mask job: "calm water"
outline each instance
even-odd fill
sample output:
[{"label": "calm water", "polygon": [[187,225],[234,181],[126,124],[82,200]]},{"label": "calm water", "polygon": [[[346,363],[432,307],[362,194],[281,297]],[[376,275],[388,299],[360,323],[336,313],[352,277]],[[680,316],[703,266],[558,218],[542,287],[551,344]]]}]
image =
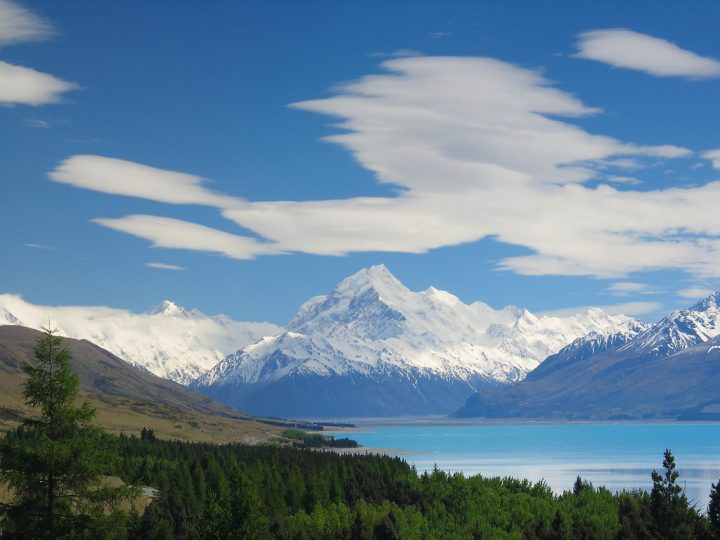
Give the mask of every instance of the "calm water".
[{"label": "calm water", "polygon": [[650,474],[653,469],[661,469],[664,448],[672,449],[681,476],[679,481],[685,488],[688,498],[705,509],[711,485],[720,479],[720,423],[596,423],[588,424],[566,423],[535,423],[503,425],[427,425],[376,427],[360,427],[361,431],[351,435],[363,446],[412,451],[400,455],[421,471],[432,469],[435,463],[441,470],[488,476],[510,476],[538,481],[543,479],[558,493],[571,488],[577,474],[597,486],[603,485],[613,491],[638,488],[649,490],[652,485]]}]

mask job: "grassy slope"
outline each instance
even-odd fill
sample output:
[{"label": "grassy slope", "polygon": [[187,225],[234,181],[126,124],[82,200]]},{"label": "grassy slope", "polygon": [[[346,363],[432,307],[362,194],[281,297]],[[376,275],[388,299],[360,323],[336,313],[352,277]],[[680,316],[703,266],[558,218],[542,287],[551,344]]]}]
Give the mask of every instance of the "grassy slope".
[{"label": "grassy slope", "polygon": [[[111,433],[137,433],[144,427],[153,429],[159,437],[196,441],[258,443],[277,437],[282,429],[256,422],[246,415],[172,382],[135,368],[107,351],[85,340],[65,339],[73,355],[72,366],[80,378],[81,396],[97,409],[96,423]],[[22,398],[22,386],[25,376],[20,367],[23,362],[33,363],[32,350],[41,333],[27,327],[0,325],[0,431],[15,427],[21,418],[32,414]]]}]

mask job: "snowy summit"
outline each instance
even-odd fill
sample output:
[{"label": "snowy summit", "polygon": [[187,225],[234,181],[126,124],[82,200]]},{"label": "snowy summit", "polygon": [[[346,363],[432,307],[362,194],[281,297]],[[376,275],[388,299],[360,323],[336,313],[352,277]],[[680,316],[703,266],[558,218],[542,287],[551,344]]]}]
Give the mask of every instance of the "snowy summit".
[{"label": "snowy summit", "polygon": [[594,309],[569,317],[538,317],[526,310],[511,306],[496,310],[481,302],[466,304],[450,293],[431,287],[422,292],[414,292],[405,287],[383,264],[363,269],[339,283],[329,295],[314,297],[302,305],[283,333],[245,347],[229,356],[197,381],[198,388],[230,404],[257,414],[290,415],[354,415],[443,413],[462,403],[477,387],[518,382],[545,358],[575,339],[592,331],[611,328],[625,323],[629,318]]}]

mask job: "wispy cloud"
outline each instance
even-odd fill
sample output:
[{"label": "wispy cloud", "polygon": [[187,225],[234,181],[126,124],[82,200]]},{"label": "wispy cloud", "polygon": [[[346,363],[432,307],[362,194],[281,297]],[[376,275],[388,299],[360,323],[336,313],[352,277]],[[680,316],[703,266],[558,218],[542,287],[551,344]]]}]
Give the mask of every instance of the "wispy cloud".
[{"label": "wispy cloud", "polygon": [[720,197],[720,182],[650,191],[617,190],[606,183],[596,169],[610,163],[620,177],[623,165],[634,167],[639,159],[663,160],[691,155],[692,151],[671,144],[648,146],[589,132],[564,119],[599,114],[598,110],[550,84],[539,72],[488,58],[416,57],[389,60],[382,64],[388,73],[365,77],[337,88],[332,97],[293,104],[295,108],[336,117],[343,132],[325,139],[348,150],[380,183],[398,187],[396,196],[307,201],[247,201],[210,190],[200,177],[100,156],[76,156],[65,161],[50,175],[54,180],[87,189],[177,204],[197,204],[217,207],[223,216],[262,239],[234,235],[199,225],[155,216],[138,216],[96,220],[100,224],[148,239],[158,246],[218,252],[236,258],[291,252],[331,255],[368,251],[422,253],[435,248],[473,242],[490,236],[499,242],[527,248],[532,254],[502,259],[498,268],[526,275],[586,275],[618,278],[632,272],[663,268],[684,270],[696,276],[720,276],[720,222],[716,219]]},{"label": "wispy cloud", "polygon": [[578,36],[576,57],[604,62],[614,67],[637,70],[659,77],[675,76],[690,79],[720,78],[720,61],[714,58],[704,57],[684,49],[669,41],[645,34],[622,28],[612,28],[584,32]]},{"label": "wispy cloud", "polygon": [[25,243],[24,246],[30,248],[34,249],[47,250],[57,250],[57,248],[55,247],[41,244],[33,243]]},{"label": "wispy cloud", "polygon": [[92,155],[78,155],[64,161],[48,175],[54,181],[109,194],[129,196],[175,204],[193,204],[221,207],[243,204],[242,200],[216,193],[205,187],[207,181],[200,177],[184,173],[164,170],[118,159]]},{"label": "wispy cloud", "polygon": [[156,269],[175,271],[181,271],[186,269],[181,266],[170,264],[158,262],[148,262],[144,265],[149,268]]},{"label": "wispy cloud", "polygon": [[423,56],[423,53],[420,51],[412,49],[400,49],[390,52],[382,52],[378,51],[372,52],[367,54],[368,57],[375,58],[403,58],[408,57]]},{"label": "wispy cloud", "polygon": [[20,123],[28,127],[39,129],[49,129],[51,126],[50,122],[41,119],[31,118],[23,119]]},{"label": "wispy cloud", "polygon": [[692,299],[701,299],[706,297],[711,294],[714,290],[708,288],[702,287],[690,287],[678,291],[677,295],[683,298]]},{"label": "wispy cloud", "polygon": [[6,0],[0,0],[0,46],[23,42],[34,41],[41,41],[51,37],[54,33],[54,27],[37,15],[13,2]]},{"label": "wispy cloud", "polygon": [[657,302],[627,302],[623,303],[598,306],[581,306],[544,311],[539,313],[539,315],[563,317],[573,315],[588,309],[598,308],[612,315],[638,316],[651,313],[656,313],[662,308],[662,304]]},{"label": "wispy cloud", "polygon": [[599,169],[612,169],[637,170],[647,168],[647,163],[635,158],[622,157],[624,158],[616,158],[599,160],[595,162],[595,167]]},{"label": "wispy cloud", "polygon": [[704,159],[710,160],[712,165],[715,170],[720,170],[720,149],[716,149],[712,150],[708,150],[701,154]]},{"label": "wispy cloud", "polygon": [[79,144],[96,145],[105,143],[104,139],[96,137],[90,137],[86,138],[67,138],[62,140],[65,142],[75,144]]},{"label": "wispy cloud", "polygon": [[606,290],[612,294],[618,296],[627,296],[633,294],[657,294],[658,292],[656,288],[645,283],[631,282],[616,282],[609,285]]},{"label": "wispy cloud", "polygon": [[[28,67],[19,66],[0,61],[0,105],[8,106],[15,105],[27,105],[36,106],[60,102],[63,93],[79,88],[77,84],[65,81],[51,75],[37,71]],[[0,0],[0,47],[28,41],[39,41],[49,38],[54,32],[51,25],[38,16],[15,3],[8,0]]]},{"label": "wispy cloud", "polygon": [[109,228],[151,241],[153,247],[192,250],[217,253],[236,259],[252,259],[258,255],[273,254],[278,254],[278,250],[269,245],[264,244],[251,237],[239,236],[198,224],[170,218],[145,215],[134,215],[121,218],[97,218],[92,221]]},{"label": "wispy cloud", "polygon": [[430,32],[429,31],[428,36],[434,39],[438,39],[450,37],[453,35],[453,32],[445,31],[436,31],[434,32]]},{"label": "wispy cloud", "polygon": [[617,175],[607,175],[607,181],[614,184],[638,185],[642,183],[642,181],[634,177]]}]

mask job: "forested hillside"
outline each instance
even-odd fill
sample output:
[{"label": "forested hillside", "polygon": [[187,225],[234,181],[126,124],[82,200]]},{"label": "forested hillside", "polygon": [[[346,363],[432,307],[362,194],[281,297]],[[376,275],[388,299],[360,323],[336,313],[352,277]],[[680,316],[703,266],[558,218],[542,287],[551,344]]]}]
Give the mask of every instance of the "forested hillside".
[{"label": "forested hillside", "polygon": [[[466,477],[437,470],[420,475],[401,459],[377,456],[341,455],[331,452],[234,445],[221,446],[156,440],[150,432],[142,438],[117,438],[118,457],[111,471],[130,483],[150,485],[159,489],[159,496],[142,515],[130,519],[127,538],[286,538],[290,539],[485,538],[545,539],[718,538],[718,510],[708,518],[691,506],[681,493],[673,467],[657,478],[652,495],[642,492],[614,494],[602,488],[597,489],[579,479],[565,494],[556,497],[546,484],[508,478]],[[712,499],[720,503],[717,493]]]},{"label": "forested hillside", "polygon": [[[158,439],[153,430],[142,428],[140,437],[108,434],[92,423],[96,411],[86,402],[79,404],[80,380],[71,370],[72,350],[49,328],[33,349],[35,365],[23,364],[22,394],[35,416],[24,419],[18,429],[8,432],[0,444],[0,537],[13,539],[64,538],[120,539],[387,539],[599,539],[720,539],[720,482],[712,487],[707,515],[686,500],[671,451],[664,451],[663,474],[652,472],[653,492],[626,492],[615,494],[577,479],[572,489],[557,497],[544,482],[447,474],[439,469],[421,475],[400,458],[375,455],[344,455],[326,449],[288,448],[275,445],[211,444]],[[290,431],[286,434],[307,443],[326,443],[324,438]]]}]

